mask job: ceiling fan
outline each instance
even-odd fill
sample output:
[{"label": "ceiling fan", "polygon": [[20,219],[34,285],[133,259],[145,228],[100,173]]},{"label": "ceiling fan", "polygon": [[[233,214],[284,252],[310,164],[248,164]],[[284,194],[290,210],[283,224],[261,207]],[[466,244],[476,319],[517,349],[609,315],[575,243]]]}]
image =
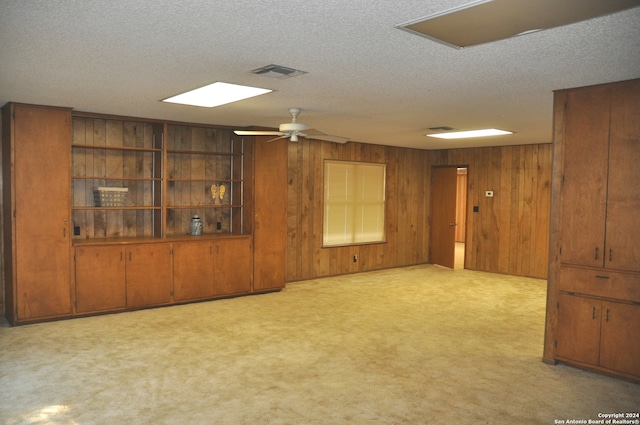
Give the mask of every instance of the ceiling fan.
[{"label": "ceiling fan", "polygon": [[292,122],[280,124],[278,131],[262,131],[240,130],[234,130],[235,135],[260,136],[268,135],[279,136],[267,142],[271,142],[283,138],[287,138],[296,143],[300,137],[317,140],[321,140],[339,143],[346,143],[349,139],[344,137],[328,135],[316,130],[310,130],[307,125],[297,122],[297,118],[302,108],[290,108],[289,111],[292,117]]}]

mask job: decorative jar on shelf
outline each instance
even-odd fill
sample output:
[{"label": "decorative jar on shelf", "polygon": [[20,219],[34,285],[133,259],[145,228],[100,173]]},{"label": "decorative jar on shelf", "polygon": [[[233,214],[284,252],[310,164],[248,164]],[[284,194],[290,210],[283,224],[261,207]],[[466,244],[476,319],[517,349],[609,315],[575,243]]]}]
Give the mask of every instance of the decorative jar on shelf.
[{"label": "decorative jar on shelf", "polygon": [[191,220],[190,225],[190,234],[193,236],[198,236],[202,235],[203,225],[202,221],[198,215],[194,215]]}]

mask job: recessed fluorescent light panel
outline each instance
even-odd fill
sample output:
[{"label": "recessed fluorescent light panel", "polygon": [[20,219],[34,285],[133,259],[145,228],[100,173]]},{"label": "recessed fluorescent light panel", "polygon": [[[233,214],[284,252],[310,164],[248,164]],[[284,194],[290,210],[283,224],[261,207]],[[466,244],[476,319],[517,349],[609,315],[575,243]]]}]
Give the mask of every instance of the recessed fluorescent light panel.
[{"label": "recessed fluorescent light panel", "polygon": [[163,100],[165,102],[205,107],[214,107],[257,96],[270,92],[273,90],[220,82],[218,82],[177,95]]},{"label": "recessed fluorescent light panel", "polygon": [[513,134],[513,132],[503,130],[495,129],[479,129],[481,130],[476,130],[453,132],[428,134],[425,136],[446,139],[453,139],[472,138],[493,136]]},{"label": "recessed fluorescent light panel", "polygon": [[461,6],[398,25],[396,28],[460,49],[471,46],[496,41],[578,22],[621,11],[640,5],[640,0],[477,0]]}]

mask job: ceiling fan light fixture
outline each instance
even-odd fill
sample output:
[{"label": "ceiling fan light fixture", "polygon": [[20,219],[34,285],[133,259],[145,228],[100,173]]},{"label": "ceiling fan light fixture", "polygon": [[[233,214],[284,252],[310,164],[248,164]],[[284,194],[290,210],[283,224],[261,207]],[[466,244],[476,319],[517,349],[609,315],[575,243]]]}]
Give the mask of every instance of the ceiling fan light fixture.
[{"label": "ceiling fan light fixture", "polygon": [[431,137],[445,139],[454,139],[471,138],[484,137],[513,134],[513,132],[504,130],[494,129],[479,129],[477,130],[462,131],[456,132],[438,133],[426,134],[426,136]]},{"label": "ceiling fan light fixture", "polygon": [[272,90],[268,89],[240,85],[221,82],[217,82],[203,87],[199,88],[162,100],[164,102],[204,107],[215,107],[272,92]]}]

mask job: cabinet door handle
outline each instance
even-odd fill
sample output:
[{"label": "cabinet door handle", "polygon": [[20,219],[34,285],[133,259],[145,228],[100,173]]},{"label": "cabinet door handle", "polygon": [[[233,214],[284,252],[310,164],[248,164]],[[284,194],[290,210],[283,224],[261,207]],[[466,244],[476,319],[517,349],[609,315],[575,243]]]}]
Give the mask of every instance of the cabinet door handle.
[{"label": "cabinet door handle", "polygon": [[609,260],[611,263],[612,259],[612,250],[610,247],[609,252]]},{"label": "cabinet door handle", "polygon": [[597,246],[595,249],[595,260],[598,260],[599,254],[599,249]]},{"label": "cabinet door handle", "polygon": [[600,279],[608,279],[611,277],[604,275],[596,275],[595,278]]},{"label": "cabinet door handle", "polygon": [[610,311],[607,307],[606,312],[606,322],[609,322],[609,315]]},{"label": "cabinet door handle", "polygon": [[596,307],[594,307],[596,306],[592,307],[592,319],[595,319],[596,315]]}]

